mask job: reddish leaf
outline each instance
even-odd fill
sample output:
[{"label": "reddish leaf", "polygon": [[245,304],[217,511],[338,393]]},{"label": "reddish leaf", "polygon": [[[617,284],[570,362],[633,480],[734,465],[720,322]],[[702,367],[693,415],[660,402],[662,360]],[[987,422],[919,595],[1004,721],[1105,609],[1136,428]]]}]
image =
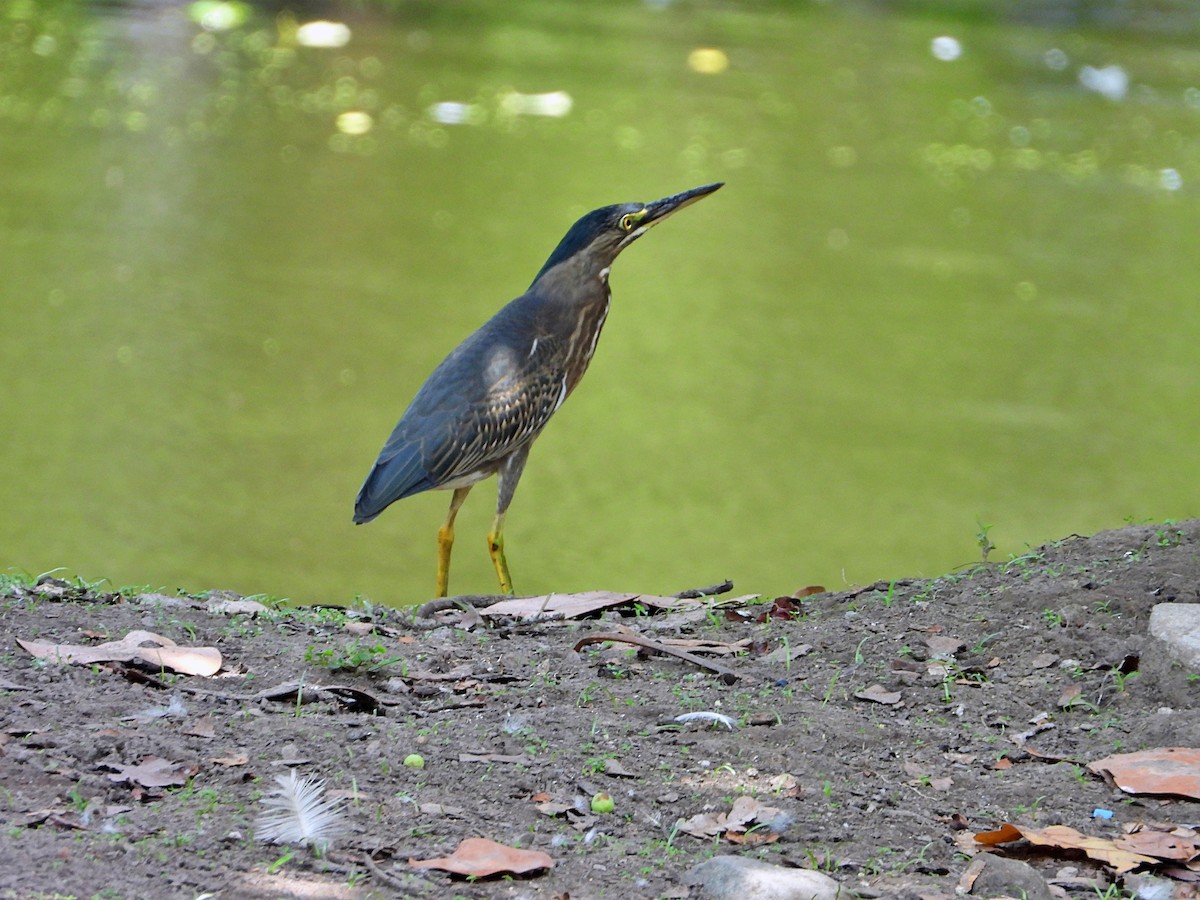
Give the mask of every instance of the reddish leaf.
[{"label": "reddish leaf", "polygon": [[1109,756],[1088,764],[1088,769],[1096,774],[1108,773],[1120,789],[1128,793],[1167,794],[1184,796],[1200,800],[1200,749],[1181,747],[1155,749]]},{"label": "reddish leaf", "polygon": [[501,873],[522,874],[552,867],[554,863],[551,857],[544,852],[525,850],[509,847],[487,839],[479,838],[467,838],[460,843],[451,856],[427,860],[409,859],[410,866],[419,869],[438,869],[470,877],[486,877]]}]

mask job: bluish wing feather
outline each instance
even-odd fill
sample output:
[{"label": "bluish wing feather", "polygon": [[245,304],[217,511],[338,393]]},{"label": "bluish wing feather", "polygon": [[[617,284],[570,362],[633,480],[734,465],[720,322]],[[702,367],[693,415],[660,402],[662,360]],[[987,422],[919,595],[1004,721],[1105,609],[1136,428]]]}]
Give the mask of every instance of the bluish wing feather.
[{"label": "bluish wing feather", "polygon": [[561,400],[564,378],[557,358],[562,344],[548,337],[532,344],[538,330],[533,323],[539,303],[527,294],[502,309],[492,320],[462,343],[435,370],[417,394],[389,438],[357,497],[354,520],[360,523],[372,520],[394,501],[478,473],[491,471],[519,446],[537,435]]},{"label": "bluish wing feather", "polygon": [[430,478],[423,465],[419,445],[403,439],[399,425],[396,431],[386,445],[361,488],[355,503],[354,521],[361,524],[372,520],[393,502],[416,493],[436,487],[436,482]]}]

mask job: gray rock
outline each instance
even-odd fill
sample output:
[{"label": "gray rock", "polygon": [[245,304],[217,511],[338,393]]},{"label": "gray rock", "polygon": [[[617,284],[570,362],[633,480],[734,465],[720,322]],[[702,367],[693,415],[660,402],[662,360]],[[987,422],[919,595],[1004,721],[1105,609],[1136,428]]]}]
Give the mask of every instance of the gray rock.
[{"label": "gray rock", "polygon": [[1200,672],[1200,604],[1164,603],[1153,607],[1150,618],[1149,627],[1151,635],[1163,642],[1172,656],[1195,672]]},{"label": "gray rock", "polygon": [[969,894],[986,898],[1001,897],[1017,897],[1029,900],[1053,900],[1053,895],[1046,881],[1039,872],[1024,862],[987,853],[977,857],[968,868],[967,877],[974,876],[970,883]]},{"label": "gray rock", "polygon": [[778,866],[751,859],[727,855],[714,857],[698,864],[686,873],[684,880],[687,884],[699,887],[701,896],[710,900],[836,900],[850,896],[837,881],[821,873],[811,870]]}]

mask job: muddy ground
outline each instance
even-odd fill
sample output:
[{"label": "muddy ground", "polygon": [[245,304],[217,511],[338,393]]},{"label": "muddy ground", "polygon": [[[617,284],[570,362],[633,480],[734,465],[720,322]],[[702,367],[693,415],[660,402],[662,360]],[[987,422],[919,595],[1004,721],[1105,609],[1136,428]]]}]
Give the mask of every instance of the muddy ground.
[{"label": "muddy ground", "polygon": [[[1111,838],[1133,823],[1200,823],[1200,802],[1126,795],[1082,766],[1110,753],[1160,746],[1200,746],[1200,683],[1146,634],[1154,604],[1200,601],[1200,520],[1068,538],[1005,562],[981,565],[930,581],[904,580],[782,603],[664,613],[629,606],[591,619],[519,624],[466,617],[467,631],[383,609],[237,611],[228,593],[188,598],[11,579],[0,584],[0,897],[229,898],[306,897],[698,897],[683,879],[690,867],[714,854],[739,854],[824,871],[863,897],[951,897],[970,861],[961,838],[1009,822],[1032,827],[1058,823]],[[326,780],[327,797],[345,797],[340,831],[325,855],[254,840],[261,797],[288,768]],[[35,660],[16,639],[95,645],[138,629],[221,652],[221,671],[207,678],[136,663],[48,664]],[[409,866],[409,860],[443,857],[470,836],[550,854],[553,869],[473,880]],[[1016,847],[1010,850],[1072,896],[1131,896],[1112,885],[1113,869],[1067,854]],[[632,645],[576,642],[622,628],[655,641],[708,639],[736,653],[698,656],[728,671],[723,676],[676,657],[640,654]],[[758,800],[760,818],[721,834],[721,818],[742,795]],[[727,714],[734,727],[706,719],[677,723],[675,716],[697,711]],[[593,812],[593,798],[606,792],[613,811]]]}]

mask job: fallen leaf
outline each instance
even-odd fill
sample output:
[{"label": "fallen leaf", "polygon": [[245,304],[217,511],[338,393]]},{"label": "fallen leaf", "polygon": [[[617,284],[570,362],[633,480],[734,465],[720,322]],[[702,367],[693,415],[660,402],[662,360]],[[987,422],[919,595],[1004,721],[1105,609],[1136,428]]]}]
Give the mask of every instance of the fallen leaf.
[{"label": "fallen leaf", "polygon": [[603,770],[605,774],[617,777],[636,777],[636,774],[625,767],[619,760],[611,759],[605,759]]},{"label": "fallen leaf", "polygon": [[1117,838],[1113,841],[1119,848],[1156,857],[1160,859],[1187,862],[1193,859],[1200,851],[1200,839],[1156,831],[1139,831]]},{"label": "fallen leaf", "polygon": [[268,607],[259,602],[246,599],[216,599],[208,602],[205,608],[209,611],[229,615],[248,615],[252,616],[268,612]]},{"label": "fallen leaf", "polygon": [[215,724],[210,716],[205,716],[195,720],[181,732],[186,735],[207,738],[211,738],[215,736]]},{"label": "fallen leaf", "polygon": [[874,684],[854,694],[855,698],[874,702],[886,705],[899,705],[902,701],[902,694],[897,691],[889,691],[879,684]]},{"label": "fallen leaf", "polygon": [[137,765],[126,765],[104,764],[104,768],[112,769],[114,773],[107,776],[113,783],[131,782],[147,788],[183,785],[187,783],[187,774],[180,769],[180,764],[153,756],[146,756]]},{"label": "fallen leaf", "polygon": [[1056,705],[1060,708],[1066,709],[1071,707],[1081,697],[1083,688],[1078,684],[1070,684],[1065,687],[1056,701]]},{"label": "fallen leaf", "polygon": [[[89,666],[101,662],[107,662],[139,660],[161,669],[167,669],[184,674],[207,676],[215,674],[221,668],[221,654],[215,647],[181,647],[168,638],[141,630],[129,632],[122,640],[93,646],[55,644],[51,642],[16,640],[23,648],[37,658],[53,663]],[[151,647],[140,646],[147,643],[156,645]]]},{"label": "fallen leaf", "polygon": [[572,594],[552,594],[540,596],[502,600],[478,610],[480,615],[486,617],[501,617],[534,620],[553,615],[568,618],[576,618],[616,607],[639,604],[650,609],[674,611],[704,607],[700,600],[606,591],[590,591]]},{"label": "fallen leaf", "polygon": [[1158,860],[1153,857],[1122,849],[1109,839],[1084,835],[1069,826],[1054,825],[1041,829],[1023,829],[1023,836],[1033,844],[1060,849],[1081,850],[1090,858],[1103,862],[1111,866],[1119,872],[1130,871],[1140,865],[1154,863]]},{"label": "fallen leaf", "polygon": [[1134,794],[1166,794],[1183,796],[1200,801],[1200,750],[1186,747],[1168,747],[1108,756],[1088,764],[1087,768],[1095,774],[1108,774],[1122,791]]},{"label": "fallen leaf", "polygon": [[1081,851],[1091,859],[1107,864],[1120,873],[1131,871],[1139,866],[1160,862],[1156,857],[1125,849],[1115,841],[1104,838],[1085,835],[1068,826],[1054,825],[1040,829],[1032,828],[1021,828],[1006,822],[998,831],[977,834],[974,839],[979,843],[991,845],[1000,844],[1023,838],[1035,845],[1060,850]]},{"label": "fallen leaf", "polygon": [[532,758],[524,755],[488,754],[481,754],[461,753],[459,756],[459,762],[493,762],[506,763],[527,764],[533,762]]},{"label": "fallen leaf", "polygon": [[512,848],[484,838],[469,838],[462,841],[450,856],[426,860],[409,859],[410,866],[419,869],[438,869],[470,877],[480,878],[502,873],[521,874],[553,867],[554,863],[551,857],[543,852]]},{"label": "fallen leaf", "polygon": [[925,643],[934,659],[952,659],[959,650],[964,646],[964,642],[957,638],[942,636],[927,637]]},{"label": "fallen leaf", "polygon": [[752,830],[756,824],[761,825],[770,823],[780,815],[781,810],[764,804],[752,797],[744,795],[737,798],[727,813],[715,812],[701,813],[687,820],[681,820],[678,826],[679,830],[696,837],[707,838],[724,833],[732,840],[732,836]]},{"label": "fallen leaf", "polygon": [[1009,823],[1003,823],[1000,828],[992,831],[974,834],[974,840],[979,843],[992,846],[1017,840],[1023,836],[1021,830]]},{"label": "fallen leaf", "polygon": [[462,808],[429,802],[420,804],[418,808],[424,814],[438,817],[457,818],[461,818],[465,816],[465,810]]},{"label": "fallen leaf", "polygon": [[210,762],[219,765],[230,767],[247,765],[249,758],[247,754],[238,754],[231,756],[210,758]]}]

